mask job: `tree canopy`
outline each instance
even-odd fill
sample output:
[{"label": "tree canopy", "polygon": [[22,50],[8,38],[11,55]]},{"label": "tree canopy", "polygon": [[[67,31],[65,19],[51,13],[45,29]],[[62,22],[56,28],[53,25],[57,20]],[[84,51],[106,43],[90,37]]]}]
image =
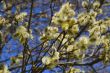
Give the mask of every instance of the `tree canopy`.
[{"label": "tree canopy", "polygon": [[110,8],[110,1],[108,0],[1,0],[0,3],[0,57],[0,73],[106,73],[104,72],[109,73],[110,57]]}]

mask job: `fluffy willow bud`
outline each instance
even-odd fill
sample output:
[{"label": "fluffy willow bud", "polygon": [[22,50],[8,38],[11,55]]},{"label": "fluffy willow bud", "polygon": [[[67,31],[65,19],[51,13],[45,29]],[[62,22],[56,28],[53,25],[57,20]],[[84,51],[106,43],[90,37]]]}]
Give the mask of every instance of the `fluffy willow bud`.
[{"label": "fluffy willow bud", "polygon": [[98,13],[94,11],[90,11],[89,15],[92,17],[96,17]]},{"label": "fluffy willow bud", "polygon": [[96,9],[100,7],[100,2],[99,1],[95,1],[93,4],[93,9]]},{"label": "fluffy willow bud", "polygon": [[46,30],[47,32],[51,33],[55,34],[54,33],[58,32],[58,28],[57,27],[49,26],[48,26]]},{"label": "fluffy willow bud", "polygon": [[70,16],[70,17],[75,15],[75,13],[73,9],[71,7],[72,5],[68,2],[64,4],[63,4],[60,10],[60,13],[62,13],[68,16]]},{"label": "fluffy willow bud", "polygon": [[76,68],[70,67],[70,69],[65,73],[82,73],[81,70]]},{"label": "fluffy willow bud", "polygon": [[88,2],[87,1],[83,1],[82,4],[83,7],[86,8],[88,7]]},{"label": "fluffy willow bud", "polygon": [[78,33],[79,29],[78,25],[73,25],[71,31],[74,33]]},{"label": "fluffy willow bud", "polygon": [[53,61],[58,60],[59,60],[60,56],[59,52],[54,52],[54,57],[53,55],[52,60],[55,60]]},{"label": "fluffy willow bud", "polygon": [[25,43],[26,39],[31,38],[32,39],[33,38],[31,34],[28,33],[27,29],[23,26],[19,26],[16,30],[15,34],[14,35],[15,38],[19,38],[19,40],[22,44]]},{"label": "fluffy willow bud", "polygon": [[11,73],[8,69],[7,65],[4,65],[3,72],[4,73]]},{"label": "fluffy willow bud", "polygon": [[73,45],[69,45],[67,49],[67,52],[71,52],[73,49]]},{"label": "fluffy willow bud", "polygon": [[0,72],[1,73],[11,73],[8,69],[7,65],[3,64],[4,65],[1,65],[0,69],[1,67]]},{"label": "fluffy willow bud", "polygon": [[25,12],[24,12],[20,13],[20,14],[15,16],[15,19],[18,21],[23,21],[24,17],[28,16],[27,15],[27,13]]},{"label": "fluffy willow bud", "polygon": [[[52,69],[57,66],[57,60],[55,59],[59,59],[59,54],[60,53],[56,52],[54,57],[44,56],[42,59],[42,63],[47,66],[48,69]],[[58,54],[58,55],[57,56],[57,54]]]},{"label": "fluffy willow bud", "polygon": [[5,18],[4,18],[0,16],[0,26],[1,26],[6,22]]},{"label": "fluffy willow bud", "polygon": [[103,10],[102,9],[99,9],[98,8],[97,13],[102,14],[103,12]]},{"label": "fluffy willow bud", "polygon": [[75,20],[71,19],[74,17],[75,13],[75,11],[71,8],[71,4],[70,3],[66,3],[64,4],[63,4],[59,12],[56,12],[52,18],[52,21],[54,24],[61,25],[61,26],[63,30],[67,30],[69,26],[69,24],[73,22],[74,24]]},{"label": "fluffy willow bud", "polygon": [[50,64],[52,59],[50,59],[52,58],[48,56],[44,56],[42,59],[42,63],[45,65],[49,65]]},{"label": "fluffy willow bud", "polygon": [[79,42],[85,45],[87,45],[89,42],[89,38],[85,36],[81,36],[83,37],[80,37]]},{"label": "fluffy willow bud", "polygon": [[69,24],[65,22],[65,24],[64,22],[61,26],[63,30],[68,30],[69,26]]}]

